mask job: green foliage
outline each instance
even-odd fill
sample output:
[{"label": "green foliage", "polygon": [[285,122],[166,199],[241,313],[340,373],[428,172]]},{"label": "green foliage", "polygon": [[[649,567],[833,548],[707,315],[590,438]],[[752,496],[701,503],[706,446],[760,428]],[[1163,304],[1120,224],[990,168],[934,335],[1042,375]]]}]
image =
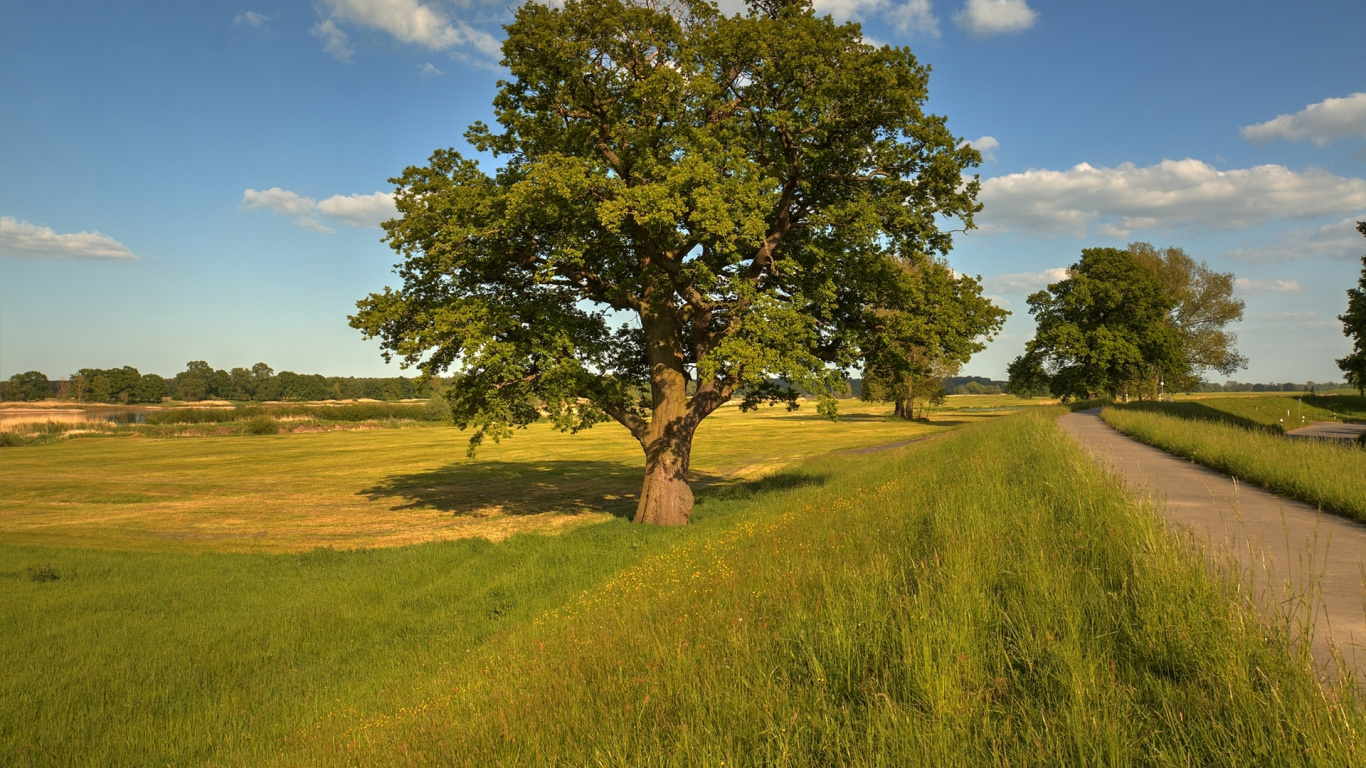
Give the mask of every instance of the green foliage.
[{"label": "green foliage", "polygon": [[904,418],[915,418],[929,406],[942,403],[946,393],[944,380],[957,372],[1001,327],[1008,313],[991,304],[981,293],[981,286],[974,278],[956,275],[943,264],[931,262],[907,273],[907,290],[915,298],[905,308],[877,310],[878,321],[864,344],[864,376],[861,396],[865,399],[896,403],[895,413]]},{"label": "green foliage", "polygon": [[502,51],[510,74],[493,102],[499,129],[478,123],[465,134],[472,147],[504,161],[492,175],[450,148],[394,179],[399,218],[385,223],[387,241],[401,256],[402,286],[363,298],[350,322],[368,337],[380,338],[386,354],[433,375],[456,365],[464,373],[446,393],[456,425],[475,428],[470,444],[504,436],[548,412],[555,425],[572,432],[613,417],[641,441],[650,462],[669,452],[683,467],[695,425],[734,394],[744,393],[746,408],[764,401],[792,401],[796,389],[825,393],[858,357],[882,310],[919,312],[916,281],[952,244],[936,217],[958,218],[970,227],[979,183],[962,175],[980,156],[948,131],[944,118],[924,113],[929,71],[904,48],[871,47],[856,24],[837,25],[799,1],[755,4],[746,15],[726,17],[704,3],[638,4],[607,0],[576,0],[557,8],[532,2],[518,7]]},{"label": "green foliage", "polygon": [[[1345,313],[1337,317],[1343,324],[1343,334],[1353,340],[1353,352],[1335,362],[1344,373],[1350,386],[1355,387],[1361,395],[1366,396],[1366,256],[1362,256],[1363,269],[1356,288],[1348,289],[1348,307]],[[1357,222],[1358,230],[1366,236],[1366,222]]]},{"label": "green foliage", "polygon": [[1180,333],[1168,319],[1168,313],[1177,306],[1177,299],[1170,294],[1157,275],[1127,251],[1111,248],[1083,249],[1081,260],[1070,268],[1068,277],[1029,297],[1030,310],[1037,322],[1036,336],[1027,343],[1025,353],[1008,367],[1012,392],[1034,392],[1046,385],[1055,397],[1080,399],[1104,395],[1117,398],[1138,382],[1152,381],[1155,390],[1160,377],[1185,372],[1186,360]]},{"label": "green foliage", "polygon": [[1276,492],[1366,522],[1366,452],[1349,443],[1285,438],[1272,429],[1256,426],[1250,429],[1236,419],[1197,413],[1197,419],[1187,418],[1193,412],[1185,402],[1115,405],[1102,410],[1104,420],[1117,430],[1136,439]]},{"label": "green foliage", "polygon": [[1170,390],[1194,388],[1203,372],[1212,370],[1227,375],[1247,366],[1247,359],[1235,350],[1236,336],[1224,327],[1243,318],[1244,301],[1233,297],[1235,279],[1232,273],[1215,272],[1204,262],[1197,263],[1180,248],[1158,249],[1147,243],[1133,243],[1127,249],[1139,263],[1153,272],[1175,304],[1166,319],[1179,335],[1185,368],[1164,371]]},{"label": "green foliage", "polygon": [[15,374],[0,385],[0,400],[9,401],[41,401],[51,396],[51,390],[48,379],[43,373],[36,371]]},{"label": "green foliage", "polygon": [[280,423],[275,419],[265,415],[252,418],[247,423],[247,430],[248,434],[257,435],[271,435],[278,434],[280,430]]}]

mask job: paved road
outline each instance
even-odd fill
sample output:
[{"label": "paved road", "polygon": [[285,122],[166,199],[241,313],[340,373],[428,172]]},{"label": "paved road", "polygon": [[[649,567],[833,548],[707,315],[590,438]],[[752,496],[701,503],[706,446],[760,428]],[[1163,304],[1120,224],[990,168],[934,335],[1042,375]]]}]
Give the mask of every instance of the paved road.
[{"label": "paved road", "polygon": [[1288,431],[1286,434],[1293,437],[1341,440],[1354,440],[1360,435],[1366,432],[1366,424],[1327,422],[1319,422],[1297,429]]},{"label": "paved road", "polygon": [[1336,647],[1361,681],[1366,681],[1366,589],[1363,584],[1366,555],[1366,526],[1271,494],[1119,434],[1100,419],[1098,409],[1062,415],[1058,425],[1122,475],[1133,491],[1153,497],[1170,523],[1189,528],[1197,538],[1214,545],[1210,555],[1233,554],[1249,584],[1271,605],[1286,605],[1288,595],[1304,595],[1317,586],[1317,601],[1309,606],[1317,613],[1312,649],[1324,677],[1333,676],[1332,647]]}]

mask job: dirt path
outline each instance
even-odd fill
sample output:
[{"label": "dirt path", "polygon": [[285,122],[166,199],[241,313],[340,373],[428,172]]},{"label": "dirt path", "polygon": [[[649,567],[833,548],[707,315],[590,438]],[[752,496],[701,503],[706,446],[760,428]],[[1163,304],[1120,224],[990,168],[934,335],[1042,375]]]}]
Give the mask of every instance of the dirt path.
[{"label": "dirt path", "polygon": [[1159,500],[1161,513],[1173,524],[1188,528],[1199,539],[1214,545],[1210,555],[1233,554],[1246,580],[1270,605],[1286,606],[1290,597],[1316,591],[1313,607],[1316,627],[1312,650],[1324,676],[1332,675],[1332,650],[1335,646],[1360,681],[1366,680],[1366,590],[1363,586],[1366,555],[1366,526],[1280,497],[1126,437],[1106,425],[1095,409],[1061,416],[1059,426],[1123,476],[1132,490]]}]

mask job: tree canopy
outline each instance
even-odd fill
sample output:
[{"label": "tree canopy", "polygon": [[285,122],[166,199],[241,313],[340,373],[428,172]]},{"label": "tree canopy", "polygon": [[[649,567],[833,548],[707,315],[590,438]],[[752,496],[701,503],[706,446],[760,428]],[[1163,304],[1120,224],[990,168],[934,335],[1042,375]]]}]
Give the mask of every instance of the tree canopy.
[{"label": "tree canopy", "polygon": [[1008,366],[1012,392],[1036,391],[1045,386],[1055,395],[1064,398],[1084,398],[1100,394],[1116,397],[1154,368],[1159,375],[1185,369],[1186,359],[1180,334],[1168,315],[1178,304],[1154,270],[1144,265],[1128,251],[1112,248],[1083,249],[1081,260],[1069,268],[1068,277],[1027,298],[1037,324],[1036,336],[1026,344],[1025,352]]},{"label": "tree canopy", "polygon": [[[1353,352],[1336,361],[1339,369],[1343,371],[1350,386],[1357,388],[1360,394],[1366,395],[1366,256],[1362,256],[1363,269],[1356,288],[1348,289],[1348,306],[1346,312],[1337,318],[1343,323],[1343,334],[1353,340]],[[1366,222],[1357,222],[1357,230],[1366,236]]]},{"label": "tree canopy", "polygon": [[470,447],[548,414],[559,429],[578,430],[610,418],[625,427],[642,444],[648,466],[635,520],[663,524],[686,523],[693,500],[686,480],[693,434],[700,421],[739,392],[745,405],[796,398],[793,387],[823,392],[873,344],[886,312],[929,313],[919,285],[952,245],[942,218],[971,227],[979,182],[964,172],[981,157],[947,129],[945,118],[923,112],[930,72],[906,49],[869,45],[858,26],[815,16],[808,0],[752,0],[746,14],[726,17],[706,2],[626,3],[619,0],[570,0],[561,9],[528,2],[517,9],[502,49],[511,80],[500,82],[494,105],[498,128],[475,123],[465,135],[472,146],[503,161],[492,175],[453,149],[437,150],[424,167],[410,167],[394,180],[399,217],[385,224],[386,240],[403,259],[397,268],[403,286],[363,298],[350,322],[404,362],[432,375],[454,368],[463,374],[447,392],[456,424],[474,429]]}]

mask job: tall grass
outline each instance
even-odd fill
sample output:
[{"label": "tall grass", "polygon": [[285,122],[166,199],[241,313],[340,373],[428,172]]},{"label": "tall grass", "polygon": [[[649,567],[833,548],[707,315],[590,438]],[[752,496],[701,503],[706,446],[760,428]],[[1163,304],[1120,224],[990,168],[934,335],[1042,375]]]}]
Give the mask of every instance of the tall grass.
[{"label": "tall grass", "polygon": [[519,536],[497,545],[465,541],[396,549],[283,555],[141,555],[8,547],[0,587],[6,629],[0,640],[0,764],[13,765],[271,764],[276,765],[700,765],[1352,765],[1366,757],[1366,713],[1350,688],[1325,692],[1305,668],[1310,656],[1292,644],[1286,624],[1265,620],[1100,472],[1051,422],[1052,412],[1005,419],[896,453],[820,458],[767,484],[707,498],[686,530],[650,530],[618,522],[578,529],[559,537]]},{"label": "tall grass", "polygon": [[1199,419],[1183,418],[1160,411],[1116,405],[1102,410],[1102,418],[1120,432],[1138,440],[1274,491],[1366,522],[1366,450],[1352,444],[1333,441],[1297,440],[1258,428],[1249,428]]},{"label": "tall grass", "polygon": [[608,582],[451,670],[445,694],[422,697],[365,722],[322,721],[275,764],[707,766],[714,765],[1349,765],[1364,758],[1366,715],[1352,688],[1326,694],[1306,668],[1310,659],[1282,623],[1266,623],[1192,553],[1166,534],[1150,510],[1140,510],[1041,414],[991,424],[845,474],[822,487],[758,500],[739,525],[647,558]]}]

